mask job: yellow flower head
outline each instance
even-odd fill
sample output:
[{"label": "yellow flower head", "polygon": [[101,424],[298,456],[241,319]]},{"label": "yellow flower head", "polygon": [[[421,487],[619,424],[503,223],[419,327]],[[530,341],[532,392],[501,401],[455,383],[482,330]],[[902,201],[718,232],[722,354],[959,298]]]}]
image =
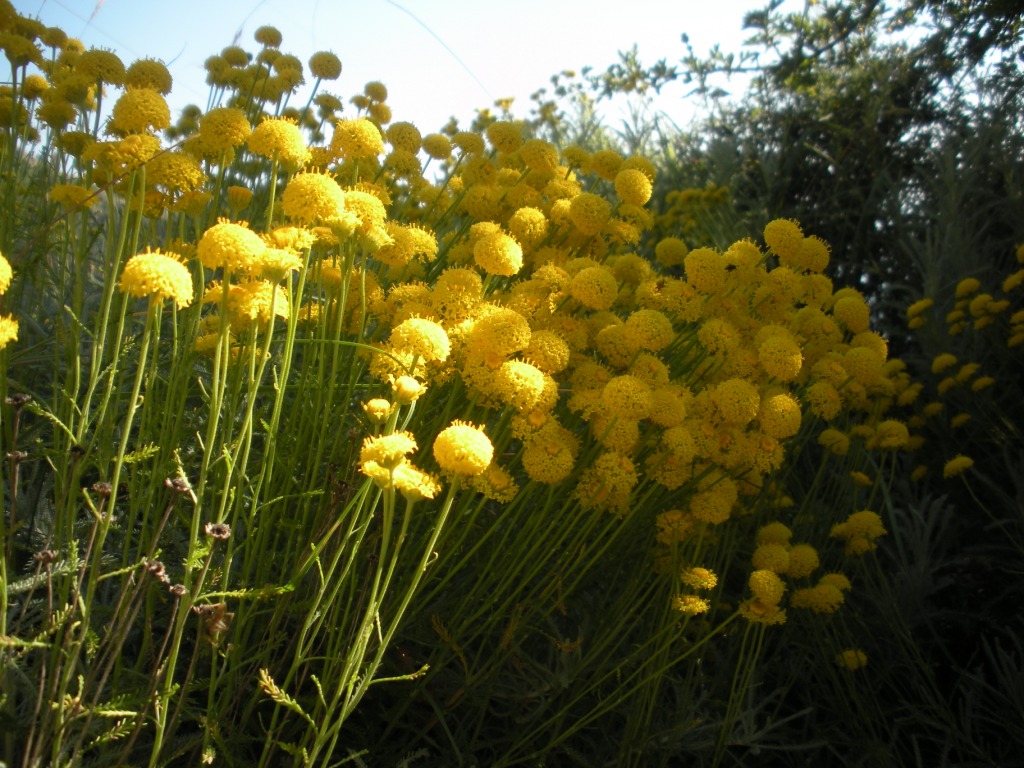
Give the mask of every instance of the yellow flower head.
[{"label": "yellow flower head", "polygon": [[781,545],[787,547],[792,536],[792,532],[790,528],[781,522],[773,522],[761,527],[758,531],[756,538],[756,542],[758,546],[772,543]]},{"label": "yellow flower head", "polygon": [[781,600],[786,588],[780,577],[772,571],[762,569],[753,571],[748,580],[749,586],[756,599],[767,606],[777,606]]},{"label": "yellow flower head", "polygon": [[783,266],[790,266],[790,262],[798,256],[804,237],[799,224],[795,221],[783,219],[777,219],[770,222],[765,226],[764,233],[765,243],[778,255]]},{"label": "yellow flower head", "polygon": [[650,200],[653,190],[651,179],[640,170],[629,168],[619,171],[615,178],[614,186],[619,197],[624,203],[639,206],[643,206]]},{"label": "yellow flower head", "polygon": [[523,143],[519,150],[520,157],[528,168],[534,171],[547,174],[554,173],[558,167],[558,152],[555,146],[549,142],[541,139],[529,139]]},{"label": "yellow flower head", "polygon": [[679,575],[681,581],[692,588],[705,591],[713,589],[718,584],[718,576],[712,571],[703,567],[691,567],[682,569]]},{"label": "yellow flower head", "polygon": [[624,375],[613,378],[607,382],[601,392],[601,403],[610,415],[621,419],[632,420],[644,419],[649,415],[651,406],[651,397],[650,388],[642,381],[631,375]]},{"label": "yellow flower head", "polygon": [[452,144],[449,138],[443,134],[437,133],[433,133],[423,137],[422,146],[425,152],[432,158],[442,160],[448,159],[451,155],[452,149]]},{"label": "yellow flower head", "polygon": [[196,252],[197,257],[206,268],[214,270],[223,267],[226,271],[248,273],[257,264],[267,246],[260,237],[245,226],[224,220],[223,219],[204,232],[197,245]]},{"label": "yellow flower head", "polygon": [[843,593],[833,585],[826,583],[820,583],[814,587],[799,589],[794,592],[790,600],[790,605],[795,608],[808,608],[816,613],[829,614],[836,612],[845,600]]},{"label": "yellow flower head", "polygon": [[672,599],[672,608],[688,616],[696,616],[707,612],[710,608],[710,604],[707,600],[694,595],[678,595]]},{"label": "yellow flower head", "polygon": [[573,276],[569,286],[569,293],[578,301],[586,307],[593,310],[602,311],[610,308],[618,295],[618,285],[612,273],[604,267],[595,266],[582,269]]},{"label": "yellow flower head", "polygon": [[13,278],[13,271],[7,259],[0,253],[0,295],[4,294],[8,289]]},{"label": "yellow flower head", "polygon": [[456,420],[448,427],[441,431],[435,439],[433,446],[434,456],[442,470],[448,473],[469,477],[478,475],[485,471],[493,458],[493,446],[482,429],[471,424]]},{"label": "yellow flower head", "polygon": [[843,651],[838,655],[836,660],[838,665],[844,669],[851,671],[859,670],[867,665],[867,656],[862,650],[856,649],[848,649]]},{"label": "yellow flower head", "polygon": [[156,90],[149,88],[134,88],[124,92],[115,103],[109,125],[110,129],[119,134],[142,133],[149,131],[162,131],[170,125],[170,110],[163,96]]},{"label": "yellow flower head", "polygon": [[251,126],[244,112],[236,108],[223,107],[212,109],[200,118],[199,136],[204,150],[215,154],[232,149],[241,145],[248,139],[252,131]]},{"label": "yellow flower head", "polygon": [[488,125],[485,131],[487,137],[496,151],[503,153],[513,153],[522,145],[522,130],[516,123],[508,121],[498,121]]},{"label": "yellow flower head", "polygon": [[605,199],[595,194],[583,192],[575,196],[571,201],[568,213],[569,218],[581,233],[590,236],[599,233],[610,217],[611,206]]},{"label": "yellow flower head", "polygon": [[789,553],[784,545],[776,543],[766,543],[758,546],[752,557],[752,563],[755,569],[770,571],[777,574],[787,574],[790,567]]},{"label": "yellow flower head", "polygon": [[718,384],[711,393],[710,398],[725,421],[738,424],[746,424],[750,422],[757,416],[760,405],[760,396],[757,389],[745,379],[733,378]]},{"label": "yellow flower head", "polygon": [[193,285],[192,276],[187,267],[179,261],[175,254],[165,254],[159,251],[148,251],[131,257],[124,266],[119,286],[122,291],[137,298],[149,298],[161,301],[168,298],[173,300],[179,309],[189,306],[193,298]]},{"label": "yellow flower head", "polygon": [[309,61],[309,66],[311,74],[318,79],[323,80],[335,80],[340,77],[342,70],[342,63],[337,55],[331,52],[325,51],[320,51],[313,54]]},{"label": "yellow flower head", "polygon": [[791,578],[804,578],[812,574],[820,565],[819,557],[815,548],[808,544],[795,544],[788,550],[789,564],[787,575]]},{"label": "yellow flower head", "polygon": [[973,466],[974,462],[972,458],[962,455],[958,455],[946,463],[943,468],[943,477],[947,479],[961,474]]},{"label": "yellow flower head", "polygon": [[403,321],[393,328],[390,337],[390,344],[396,352],[415,356],[424,363],[442,362],[448,358],[451,348],[450,340],[444,328],[433,321],[421,318],[413,317]]},{"label": "yellow flower head", "polygon": [[288,218],[305,225],[325,224],[329,226],[342,221],[346,218],[346,194],[334,178],[327,174],[312,172],[296,173],[290,179],[281,196],[281,207]]},{"label": "yellow flower head", "polygon": [[397,432],[392,434],[366,438],[360,452],[360,461],[364,466],[370,461],[388,469],[393,469],[405,461],[406,457],[417,450],[417,444],[412,434],[408,432]]},{"label": "yellow flower head", "polygon": [[129,89],[140,88],[147,88],[152,89],[165,96],[171,91],[172,79],[170,72],[164,63],[158,60],[146,58],[134,61],[126,70],[125,79],[125,87]]},{"label": "yellow flower head", "polygon": [[349,120],[340,120],[336,123],[331,145],[336,154],[346,159],[353,160],[378,157],[384,150],[383,138],[377,126],[369,120],[364,118],[358,118]]},{"label": "yellow flower head", "polygon": [[492,233],[480,238],[475,244],[473,250],[474,259],[477,265],[487,273],[505,276],[510,276],[519,272],[523,265],[523,254],[521,246],[512,237],[499,231]]},{"label": "yellow flower head", "polygon": [[721,289],[725,282],[726,274],[726,263],[722,254],[710,248],[703,247],[689,251],[683,260],[688,283],[699,292],[708,294],[713,293]]},{"label": "yellow flower head", "polygon": [[270,159],[279,161],[286,169],[297,170],[310,161],[311,154],[301,130],[295,122],[286,118],[276,118],[268,117],[259,123],[248,138],[249,149],[254,153]]},{"label": "yellow flower head", "polygon": [[802,415],[799,403],[790,395],[785,393],[778,393],[765,398],[761,404],[758,415],[762,430],[769,436],[780,440],[793,436],[799,431]]},{"label": "yellow flower head", "polygon": [[669,267],[682,265],[689,250],[684,241],[678,238],[672,237],[668,237],[659,241],[655,247],[655,256],[658,263],[664,266]]},{"label": "yellow flower head", "polygon": [[15,317],[9,316],[0,316],[0,349],[4,349],[11,343],[17,341],[18,337],[19,324]]}]

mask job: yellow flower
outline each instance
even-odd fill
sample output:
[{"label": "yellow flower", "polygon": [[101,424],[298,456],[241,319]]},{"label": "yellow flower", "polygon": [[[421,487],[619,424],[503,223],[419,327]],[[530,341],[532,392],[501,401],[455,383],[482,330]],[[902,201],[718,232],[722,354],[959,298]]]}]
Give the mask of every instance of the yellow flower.
[{"label": "yellow flower", "polygon": [[470,482],[471,487],[481,493],[486,497],[500,503],[507,503],[513,500],[518,493],[519,487],[512,476],[504,469],[493,463],[483,473],[472,478]]},{"label": "yellow flower", "polygon": [[433,133],[423,137],[422,146],[424,150],[430,157],[435,159],[444,160],[450,157],[452,144],[448,137],[439,133]]},{"label": "yellow flower", "polygon": [[338,155],[350,160],[355,160],[378,157],[384,150],[383,138],[377,126],[372,121],[363,118],[348,120],[339,120],[335,125],[335,129],[330,146]]},{"label": "yellow flower", "polygon": [[672,599],[672,605],[673,609],[690,616],[695,616],[707,612],[710,608],[710,604],[707,600],[694,595],[678,595]]},{"label": "yellow flower", "polygon": [[752,556],[752,563],[755,569],[770,571],[777,574],[786,574],[790,566],[789,553],[784,545],[776,543],[766,543],[758,546]]},{"label": "yellow flower", "polygon": [[779,544],[784,546],[788,546],[789,541],[792,536],[792,532],[790,528],[781,522],[773,522],[761,527],[757,532],[756,541],[758,546],[771,543]]},{"label": "yellow flower", "polygon": [[965,278],[958,283],[955,290],[955,295],[958,299],[967,297],[978,291],[980,288],[981,284],[979,280],[975,278]]},{"label": "yellow flower", "polygon": [[624,203],[643,207],[650,199],[653,191],[653,186],[650,179],[640,170],[629,168],[618,172],[615,178],[614,184],[617,194]]},{"label": "yellow flower", "polygon": [[159,251],[146,252],[130,257],[123,270],[119,286],[121,291],[137,298],[173,299],[178,309],[189,306],[193,298],[193,285],[192,276],[187,267],[179,261],[175,254],[165,254]]},{"label": "yellow flower", "polygon": [[217,269],[223,267],[226,271],[247,273],[253,269],[267,247],[261,238],[245,226],[224,220],[221,220],[204,232],[197,245],[196,256],[207,269]]},{"label": "yellow flower", "polygon": [[13,278],[13,271],[7,259],[0,253],[0,295],[4,294],[8,289]]},{"label": "yellow flower", "polygon": [[519,272],[523,265],[523,254],[521,246],[511,237],[501,232],[494,232],[479,239],[475,244],[473,250],[474,259],[477,265],[489,274],[511,276]]},{"label": "yellow flower", "polygon": [[937,374],[942,372],[952,367],[958,362],[955,355],[948,353],[943,353],[936,356],[933,360],[931,367],[932,373]]},{"label": "yellow flower", "polygon": [[19,323],[12,315],[0,316],[0,349],[6,348],[11,343],[17,341],[18,337]]},{"label": "yellow flower", "polygon": [[417,445],[413,435],[408,432],[398,432],[388,435],[367,437],[364,441],[360,454],[360,461],[364,466],[370,461],[388,469],[393,469],[405,461],[406,456],[416,451]]},{"label": "yellow flower", "polygon": [[252,129],[244,112],[236,108],[223,107],[212,109],[200,118],[200,126],[199,135],[203,149],[216,154],[232,149],[244,143],[249,138]]},{"label": "yellow flower", "polygon": [[784,583],[777,574],[769,570],[760,569],[753,572],[748,579],[749,586],[756,599],[767,606],[777,606],[781,600],[786,588]]},{"label": "yellow flower", "polygon": [[138,88],[147,88],[152,89],[165,96],[170,92],[172,85],[172,78],[168,69],[161,61],[146,58],[134,61],[126,70],[125,79],[125,87],[129,89]]},{"label": "yellow flower", "polygon": [[478,475],[485,471],[493,458],[493,446],[482,428],[457,420],[440,432],[435,439],[433,446],[434,456],[442,470],[449,473],[470,477]]},{"label": "yellow flower", "polygon": [[726,273],[726,263],[721,253],[709,248],[703,247],[688,252],[683,261],[688,283],[699,292],[709,294],[719,291],[725,283]]},{"label": "yellow flower", "polygon": [[913,319],[929,309],[934,305],[934,300],[930,298],[923,298],[911,304],[908,308],[906,312],[908,319]]},{"label": "yellow flower", "polygon": [[297,170],[310,161],[311,155],[301,131],[295,122],[286,118],[277,118],[267,117],[254,129],[248,139],[249,151],[272,160],[278,160],[286,169]]},{"label": "yellow flower", "polygon": [[569,218],[581,233],[589,236],[596,235],[608,221],[611,211],[611,206],[605,199],[595,194],[583,192],[575,196],[570,203],[568,214]]},{"label": "yellow flower", "polygon": [[793,608],[808,608],[817,613],[834,613],[845,601],[843,593],[833,585],[826,583],[820,583],[814,587],[799,589],[794,592],[789,603]]},{"label": "yellow flower", "polygon": [[868,330],[870,322],[870,310],[864,298],[857,292],[850,295],[843,296],[836,301],[833,307],[833,316],[851,332],[855,334]]},{"label": "yellow flower", "polygon": [[498,121],[488,125],[485,131],[487,137],[496,151],[503,153],[515,152],[522,145],[522,132],[519,126],[515,123],[507,121]]},{"label": "yellow flower", "polygon": [[867,656],[862,650],[856,649],[848,649],[843,651],[837,656],[836,661],[839,666],[850,671],[855,671],[866,666],[867,662]]},{"label": "yellow flower", "polygon": [[397,352],[417,356],[422,363],[442,362],[448,358],[451,348],[450,341],[444,327],[430,320],[413,317],[405,320],[393,328],[389,340],[391,345]]},{"label": "yellow flower", "polygon": [[520,157],[529,169],[542,173],[554,173],[558,167],[558,152],[554,145],[547,141],[540,139],[531,139],[524,142],[519,151]]},{"label": "yellow flower", "polygon": [[109,125],[111,130],[120,134],[141,133],[151,130],[158,131],[166,129],[170,124],[170,110],[163,96],[154,89],[146,88],[134,88],[124,92],[114,104]]},{"label": "yellow flower", "polygon": [[770,222],[765,226],[764,233],[765,242],[780,258],[780,262],[785,264],[796,256],[802,243],[804,236],[799,224],[795,221],[783,219],[777,219]]},{"label": "yellow flower", "polygon": [[689,251],[688,247],[681,239],[673,237],[668,237],[659,241],[655,247],[655,257],[659,264],[668,267],[681,265]]},{"label": "yellow flower", "polygon": [[573,276],[569,286],[569,293],[578,301],[589,309],[600,311],[606,310],[611,307],[618,295],[618,284],[610,271],[602,267],[595,266],[582,269]]},{"label": "yellow flower", "polygon": [[679,575],[682,582],[687,585],[695,589],[702,590],[711,590],[717,585],[718,581],[717,575],[712,571],[703,567],[691,567],[682,569]]},{"label": "yellow flower", "polygon": [[293,175],[281,195],[281,207],[287,217],[304,225],[324,224],[331,226],[346,219],[346,194],[335,180],[328,174],[312,172],[306,172]]},{"label": "yellow flower", "polygon": [[819,566],[820,562],[817,552],[814,547],[808,544],[796,544],[791,547],[788,552],[789,558],[789,568],[786,574],[791,578],[803,578],[808,576],[814,572]]},{"label": "yellow flower", "polygon": [[342,64],[339,58],[334,53],[326,51],[320,51],[313,54],[309,61],[309,66],[311,74],[315,77],[322,80],[335,80],[339,78],[342,71]]},{"label": "yellow flower", "polygon": [[758,352],[759,361],[766,373],[782,381],[789,381],[795,378],[800,372],[803,362],[803,354],[795,340],[784,334],[770,335],[759,345]]},{"label": "yellow flower", "polygon": [[971,458],[961,455],[957,455],[946,463],[943,468],[943,477],[948,479],[961,474],[973,466],[974,462]]},{"label": "yellow flower", "polygon": [[738,378],[733,378],[720,383],[711,392],[710,399],[727,423],[746,424],[752,421],[757,416],[760,405],[760,397],[756,388],[746,380]]},{"label": "yellow flower", "polygon": [[611,416],[629,420],[637,420],[646,418],[649,414],[651,406],[651,399],[650,388],[644,383],[632,375],[624,375],[613,378],[605,384],[601,392],[601,402]]}]

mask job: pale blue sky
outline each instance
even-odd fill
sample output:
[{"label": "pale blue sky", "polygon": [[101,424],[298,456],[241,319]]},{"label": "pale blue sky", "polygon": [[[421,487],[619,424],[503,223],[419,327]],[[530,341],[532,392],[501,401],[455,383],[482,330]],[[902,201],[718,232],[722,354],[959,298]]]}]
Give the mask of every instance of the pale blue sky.
[{"label": "pale blue sky", "polygon": [[[426,133],[437,129],[453,114],[465,125],[478,107],[490,106],[496,98],[515,96],[514,112],[527,113],[530,93],[546,85],[554,72],[589,65],[600,70],[617,60],[617,52],[638,44],[642,61],[651,64],[663,57],[673,64],[685,53],[679,35],[686,31],[699,53],[720,42],[725,50],[738,50],[745,34],[740,27],[744,13],[764,6],[763,0],[523,0],[496,2],[469,0],[161,0],[14,0],[15,8],[84,41],[86,45],[114,49],[126,62],[149,55],[168,62],[175,80],[170,102],[177,109],[187,103],[206,104],[204,60],[237,40],[247,51],[259,50],[252,36],[256,28],[269,23],[283,32],[282,50],[306,61],[315,50],[331,50],[341,58],[344,68],[341,79],[321,87],[347,100],[369,80],[380,80],[388,86],[394,119],[412,121]],[[657,103],[677,122],[687,123],[697,106],[685,103],[681,86]]]}]

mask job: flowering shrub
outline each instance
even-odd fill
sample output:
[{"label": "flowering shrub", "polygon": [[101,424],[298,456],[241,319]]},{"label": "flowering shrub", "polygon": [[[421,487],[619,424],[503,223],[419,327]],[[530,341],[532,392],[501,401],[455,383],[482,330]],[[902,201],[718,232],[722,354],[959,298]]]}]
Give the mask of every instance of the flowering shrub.
[{"label": "flowering shrub", "polygon": [[[767,633],[784,624],[814,627],[825,658],[852,671],[867,663],[835,620],[885,530],[875,490],[911,437],[886,411],[915,387],[870,324],[869,304],[855,289],[832,290],[828,245],[783,219],[723,250],[687,247],[695,213],[677,226],[647,210],[657,171],[647,159],[552,145],[503,120],[477,132],[430,133],[392,118],[385,87],[373,82],[351,100],[357,116],[340,119],[341,99],[317,88],[341,73],[336,56],[318,52],[308,64],[316,85],[304,109],[287,106],[305,76],[301,61],[279,51],[280,35],[261,27],[255,58],[234,46],[207,60],[212,108],[185,110],[173,124],[164,98],[171,84],[163,64],[90,49],[9,11],[0,43],[12,64],[12,87],[5,92],[0,287],[11,299],[0,322],[5,370],[4,446],[9,464],[1,620],[5,700],[26,766],[81,760],[186,764],[197,762],[327,764],[375,745],[372,729],[346,729],[366,698],[387,701],[387,681],[419,691],[389,707],[404,737],[444,731],[455,754],[466,747],[476,719],[509,701],[521,726],[488,747],[491,763],[502,765],[573,747],[582,729],[619,713],[626,744],[643,742],[653,718],[674,718],[696,704],[718,638],[735,638],[734,676],[707,706],[722,728],[714,751],[724,750]],[[669,681],[690,691],[670,712],[658,700]]]}]

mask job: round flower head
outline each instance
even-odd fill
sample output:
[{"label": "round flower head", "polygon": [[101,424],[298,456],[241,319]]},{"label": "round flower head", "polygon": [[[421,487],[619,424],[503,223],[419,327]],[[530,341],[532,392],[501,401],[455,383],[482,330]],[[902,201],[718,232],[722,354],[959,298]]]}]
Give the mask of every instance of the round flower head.
[{"label": "round flower head", "polygon": [[776,219],[766,225],[764,231],[764,238],[767,245],[780,257],[780,261],[785,265],[798,255],[804,236],[799,224],[795,221],[783,219]]},{"label": "round flower head", "polygon": [[602,311],[610,308],[618,295],[618,284],[610,271],[602,267],[595,267],[583,268],[573,276],[569,286],[569,293],[578,301],[586,307],[593,310]]},{"label": "round flower head", "polygon": [[422,146],[425,152],[432,158],[442,160],[448,159],[451,156],[452,148],[451,140],[443,134],[437,133],[433,133],[423,137]]},{"label": "round flower head", "polygon": [[205,150],[216,153],[228,150],[241,145],[248,139],[251,133],[251,126],[245,114],[241,109],[224,107],[212,109],[200,118],[199,136]]},{"label": "round flower head", "polygon": [[119,57],[111,51],[93,48],[80,54],[76,60],[74,66],[76,73],[87,75],[95,81],[101,81],[106,84],[121,86],[124,82],[126,71],[123,63]]},{"label": "round flower head", "polygon": [[396,377],[392,384],[392,393],[396,403],[403,405],[407,405],[415,401],[426,392],[426,386],[413,377],[406,375]]},{"label": "round flower head", "polygon": [[723,255],[710,248],[698,248],[688,252],[683,261],[688,283],[701,293],[713,293],[721,289],[725,282],[726,274],[726,264]]},{"label": "round flower head", "polygon": [[379,129],[374,123],[364,118],[359,118],[350,120],[339,120],[336,124],[330,147],[340,156],[346,159],[353,160],[376,157],[384,152],[384,143]]},{"label": "round flower head", "polygon": [[447,333],[442,326],[430,320],[413,317],[403,321],[392,330],[389,343],[397,352],[415,355],[423,362],[442,362],[449,357],[451,346]]},{"label": "round flower head", "polygon": [[777,574],[786,574],[790,567],[790,559],[789,554],[785,546],[775,543],[766,543],[757,547],[752,556],[752,563],[755,569],[770,571]]},{"label": "round flower head", "polygon": [[439,434],[434,441],[433,448],[434,457],[443,471],[457,475],[470,477],[478,475],[485,471],[493,458],[493,447],[489,439],[480,428],[457,420]]},{"label": "round flower head", "polygon": [[755,570],[749,578],[748,583],[755,598],[766,605],[777,606],[781,600],[785,590],[785,585],[776,573],[768,570]]},{"label": "round flower head", "polygon": [[799,430],[802,416],[800,407],[796,400],[790,395],[785,393],[779,393],[766,398],[761,404],[758,415],[762,430],[769,436],[780,440],[795,435]]},{"label": "round flower head", "polygon": [[629,168],[618,172],[614,183],[617,194],[624,203],[643,207],[650,199],[653,191],[653,186],[650,179],[640,170]]},{"label": "round flower head", "polygon": [[523,264],[522,247],[511,237],[501,232],[495,232],[479,239],[474,246],[473,253],[476,264],[487,273],[505,276],[510,276],[519,272]]},{"label": "round flower head", "polygon": [[267,246],[259,236],[243,225],[222,220],[205,231],[197,244],[196,253],[197,257],[206,268],[213,269],[223,268],[232,272],[249,272],[257,262]]},{"label": "round flower head", "polygon": [[717,575],[712,571],[703,567],[692,567],[683,569],[679,575],[682,582],[687,585],[695,589],[704,590],[708,590],[712,589],[717,585],[718,581]]},{"label": "round flower head", "polygon": [[390,125],[386,132],[386,138],[393,148],[403,150],[410,153],[414,153],[418,152],[422,144],[422,137],[420,132],[412,123],[406,122],[397,122]]},{"label": "round flower head", "polygon": [[611,206],[605,199],[595,194],[583,192],[575,196],[571,201],[568,214],[570,219],[579,231],[585,235],[597,235],[610,218]]},{"label": "round flower head", "polygon": [[797,342],[787,335],[780,334],[769,336],[758,346],[758,355],[762,368],[770,375],[782,381],[789,381],[795,378],[800,372],[803,362],[803,355]]},{"label": "round flower head", "polygon": [[812,574],[819,566],[819,558],[816,550],[810,544],[798,544],[793,546],[788,550],[789,562],[789,566],[787,574],[790,578],[804,578]]},{"label": "round flower head", "polygon": [[524,358],[530,362],[543,372],[550,374],[558,373],[566,368],[569,362],[570,352],[568,345],[565,341],[557,332],[549,330],[532,331],[529,345],[523,353]]},{"label": "round flower head", "polygon": [[760,397],[756,388],[745,379],[735,378],[719,383],[711,393],[711,400],[727,423],[746,424],[752,421],[757,416],[760,405]]},{"label": "round flower head", "polygon": [[498,121],[489,125],[485,130],[486,136],[496,151],[503,153],[513,153],[522,145],[522,133],[520,127],[515,123],[507,121]]},{"label": "round flower head", "polygon": [[655,256],[658,263],[664,266],[669,267],[682,265],[689,250],[685,243],[681,239],[673,237],[668,237],[659,241],[655,247]]},{"label": "round flower head", "polygon": [[973,466],[974,462],[969,456],[958,455],[944,464],[943,473],[943,477],[947,479],[961,474]]},{"label": "round flower head", "polygon": [[342,70],[342,64],[338,56],[330,52],[324,51],[313,53],[309,61],[309,66],[311,74],[315,77],[321,80],[335,80],[340,77]]},{"label": "round flower head", "polygon": [[276,48],[281,45],[283,38],[282,34],[277,28],[267,25],[258,27],[254,34],[255,41],[266,47],[272,48]]},{"label": "round flower head", "polygon": [[125,265],[119,285],[122,291],[138,298],[149,298],[161,301],[168,298],[173,300],[179,309],[189,306],[193,298],[193,285],[192,276],[187,267],[178,260],[175,255],[147,251],[130,258]]},{"label": "round flower head", "polygon": [[467,336],[470,347],[484,354],[503,358],[527,348],[530,342],[531,334],[529,323],[523,316],[513,310],[502,307],[496,307],[475,321]]},{"label": "round flower head", "polygon": [[608,149],[595,151],[590,157],[590,164],[591,170],[599,176],[609,181],[613,181],[621,167],[624,159],[618,152]]},{"label": "round flower head", "polygon": [[833,585],[825,583],[820,583],[814,587],[801,589],[795,591],[790,601],[790,605],[794,608],[808,608],[817,613],[827,614],[834,613],[846,601],[843,593]]},{"label": "round flower head", "polygon": [[793,534],[790,528],[781,522],[773,522],[761,527],[757,532],[756,541],[758,546],[771,543],[778,544],[788,547],[791,538]]},{"label": "round flower head", "polygon": [[4,349],[11,343],[16,342],[18,338],[19,322],[12,316],[0,316],[0,349]]},{"label": "round flower head", "polygon": [[601,392],[601,400],[602,404],[612,416],[630,420],[637,420],[646,418],[649,414],[651,406],[651,397],[649,387],[638,379],[630,375],[623,375],[614,378],[607,382]]},{"label": "round flower head", "polygon": [[249,149],[254,153],[272,160],[277,160],[288,170],[297,170],[311,160],[311,153],[298,126],[294,121],[283,118],[266,118],[253,130],[248,140]]},{"label": "round flower head", "polygon": [[298,173],[291,177],[281,196],[281,207],[288,218],[305,225],[329,224],[343,220],[346,212],[346,195],[338,183],[330,175],[319,173]]},{"label": "round flower head", "polygon": [[163,96],[152,88],[134,88],[124,92],[114,104],[110,126],[111,130],[119,134],[141,133],[149,131],[162,131],[170,125],[170,110]]},{"label": "round flower head", "polygon": [[397,432],[392,434],[375,437],[369,437],[365,439],[360,453],[360,462],[365,465],[369,462],[373,462],[388,469],[393,469],[405,461],[405,457],[417,450],[417,445],[413,435],[408,432]]},{"label": "round flower head", "polygon": [[842,651],[838,656],[836,660],[838,665],[844,669],[851,671],[855,671],[864,667],[867,665],[867,657],[865,653],[858,649],[850,649]]},{"label": "round flower head", "polygon": [[531,139],[524,142],[519,151],[520,157],[529,169],[543,173],[554,173],[558,167],[558,152],[554,145],[547,141],[540,139]]},{"label": "round flower head", "polygon": [[706,600],[695,595],[679,595],[673,598],[672,604],[673,609],[690,616],[696,616],[707,612],[710,608],[710,603]]},{"label": "round flower head", "polygon": [[548,221],[542,210],[531,207],[521,207],[508,219],[508,230],[521,245],[530,248],[536,247],[547,236],[549,229]]},{"label": "round flower head", "polygon": [[0,253],[0,295],[4,294],[8,289],[13,278],[13,271],[7,259]]},{"label": "round flower head", "polygon": [[833,316],[851,332],[856,334],[868,330],[870,322],[870,310],[864,298],[859,294],[842,296],[836,302],[833,308]]}]

